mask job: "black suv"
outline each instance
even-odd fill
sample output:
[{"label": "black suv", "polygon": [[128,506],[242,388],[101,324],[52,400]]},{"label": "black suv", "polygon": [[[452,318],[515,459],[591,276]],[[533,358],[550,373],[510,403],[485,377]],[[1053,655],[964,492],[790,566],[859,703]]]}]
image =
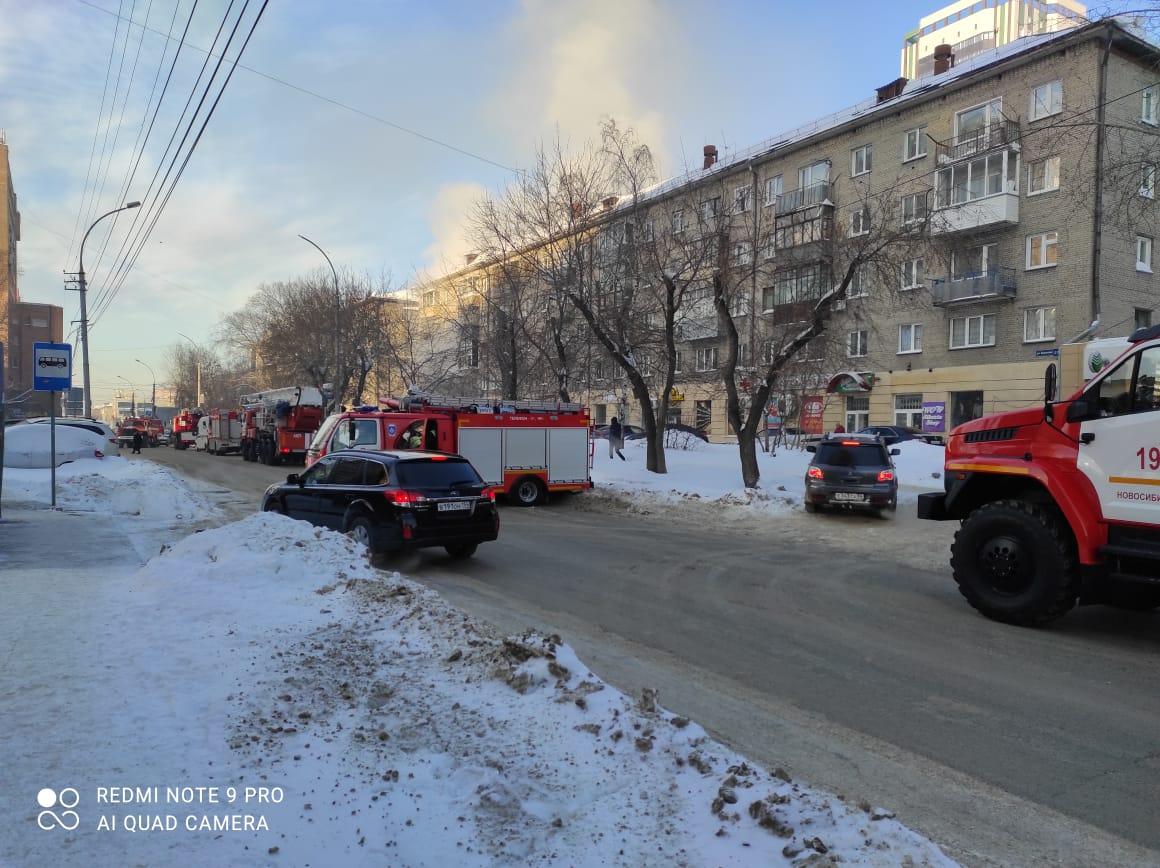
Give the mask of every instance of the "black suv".
[{"label": "black suv", "polygon": [[881,438],[870,435],[830,434],[817,443],[807,446],[807,451],[815,453],[806,472],[804,506],[806,512],[815,512],[820,508],[831,506],[877,510],[887,509],[892,511],[896,509],[898,484],[891,456],[901,454],[899,449],[887,449]]},{"label": "black suv", "polygon": [[441,546],[455,559],[473,556],[479,543],[496,540],[500,529],[494,490],[488,487],[467,459],[455,455],[418,451],[381,451],[343,450],[326,455],[301,474],[290,474],[285,482],[268,487],[261,508],[349,534],[375,553]]}]

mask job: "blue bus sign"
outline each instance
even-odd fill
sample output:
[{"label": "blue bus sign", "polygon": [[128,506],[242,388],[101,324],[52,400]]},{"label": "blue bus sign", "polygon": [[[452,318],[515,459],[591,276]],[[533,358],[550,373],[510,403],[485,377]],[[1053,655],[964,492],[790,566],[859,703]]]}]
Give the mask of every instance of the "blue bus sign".
[{"label": "blue bus sign", "polygon": [[33,347],[34,391],[67,391],[71,386],[72,360],[72,349],[71,344],[44,342],[36,342]]}]

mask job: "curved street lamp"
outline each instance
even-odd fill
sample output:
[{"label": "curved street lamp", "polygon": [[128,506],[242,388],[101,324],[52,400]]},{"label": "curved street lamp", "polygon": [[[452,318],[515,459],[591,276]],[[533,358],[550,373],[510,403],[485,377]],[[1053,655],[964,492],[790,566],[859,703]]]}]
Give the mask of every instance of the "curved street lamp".
[{"label": "curved street lamp", "polygon": [[150,366],[139,359],[135,359],[136,362],[147,368],[151,376],[152,380],[151,411],[151,416],[156,419],[157,416],[156,405],[156,379],[154,371]]},{"label": "curved street lamp", "polygon": [[187,340],[194,346],[197,351],[195,358],[196,384],[195,387],[195,409],[201,409],[201,357],[202,349],[200,345],[186,334],[180,332],[176,332],[179,336]]},{"label": "curved street lamp", "polygon": [[331,269],[334,281],[334,292],[335,296],[333,348],[334,354],[334,372],[332,376],[332,409],[338,406],[339,397],[338,393],[340,356],[340,315],[341,299],[338,276],[334,266],[330,258],[322,248],[315,242],[300,233],[298,237],[311,245],[321,253]]},{"label": "curved street lamp", "polygon": [[78,288],[80,296],[80,318],[82,350],[83,404],[85,417],[91,417],[91,395],[87,303],[87,286],[83,263],[84,245],[93,230],[103,219],[119,212],[139,207],[141,202],[133,201],[100,215],[89,227],[82,239],[79,252]]}]

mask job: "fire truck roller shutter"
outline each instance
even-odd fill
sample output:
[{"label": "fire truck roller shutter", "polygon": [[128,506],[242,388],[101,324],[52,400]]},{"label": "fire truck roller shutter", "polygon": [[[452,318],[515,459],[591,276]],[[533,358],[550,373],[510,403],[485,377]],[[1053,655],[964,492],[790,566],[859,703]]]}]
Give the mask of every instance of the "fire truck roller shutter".
[{"label": "fire truck roller shutter", "polygon": [[510,428],[504,430],[504,471],[543,471],[547,469],[547,428]]},{"label": "fire truck roller shutter", "polygon": [[459,432],[459,454],[468,459],[488,485],[503,485],[502,437],[503,431],[497,428],[468,428],[460,427]]},{"label": "fire truck roller shutter", "polygon": [[589,440],[587,428],[548,428],[549,444],[548,483],[585,483],[589,480],[588,471]]}]

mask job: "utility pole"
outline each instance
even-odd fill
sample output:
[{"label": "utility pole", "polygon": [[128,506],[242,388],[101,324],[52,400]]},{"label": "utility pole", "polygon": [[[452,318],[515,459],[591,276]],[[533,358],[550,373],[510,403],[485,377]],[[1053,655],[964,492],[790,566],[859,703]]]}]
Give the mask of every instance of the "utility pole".
[{"label": "utility pole", "polygon": [[156,405],[156,377],[154,371],[150,366],[139,359],[135,359],[136,362],[147,368],[151,375],[152,383],[151,408],[151,416],[156,419],[157,416]]},{"label": "utility pole", "polygon": [[178,331],[177,334],[190,342],[194,347],[196,351],[195,360],[195,375],[196,379],[195,392],[195,409],[201,409],[201,356],[202,350],[199,344],[187,335]]},{"label": "utility pole", "polygon": [[335,297],[334,312],[334,331],[333,340],[334,362],[334,373],[332,377],[332,411],[338,408],[340,396],[338,393],[339,385],[340,355],[340,319],[341,297],[337,273],[330,258],[322,248],[315,242],[303,235],[299,234],[299,238],[305,241],[317,249],[324,257],[331,269],[334,281],[334,293]]},{"label": "utility pole", "polygon": [[[141,202],[133,201],[100,215],[89,227],[82,239],[79,252],[79,264],[78,273],[66,275],[66,289],[75,289],[79,291],[80,299],[80,336],[82,343],[83,412],[83,417],[91,417],[92,413],[88,331],[87,286],[83,263],[84,246],[89,235],[100,221],[119,212],[139,207]],[[70,282],[76,285],[69,286]]]}]

